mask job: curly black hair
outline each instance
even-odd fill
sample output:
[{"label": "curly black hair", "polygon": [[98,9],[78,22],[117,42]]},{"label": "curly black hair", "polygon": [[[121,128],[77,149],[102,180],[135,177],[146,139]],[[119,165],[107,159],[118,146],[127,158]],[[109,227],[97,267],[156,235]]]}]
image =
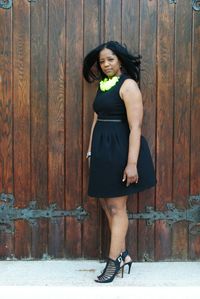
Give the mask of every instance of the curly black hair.
[{"label": "curly black hair", "polygon": [[118,58],[121,62],[124,72],[128,74],[131,78],[138,82],[140,78],[140,61],[141,57],[140,55],[136,56],[132,55],[127,49],[126,45],[123,45],[116,41],[109,41],[107,42],[102,44],[95,48],[86,55],[83,62],[83,75],[87,82],[91,83],[95,81],[95,80],[99,80],[105,78],[106,76],[102,71],[99,62],[99,54],[102,50],[106,48],[111,50]]}]

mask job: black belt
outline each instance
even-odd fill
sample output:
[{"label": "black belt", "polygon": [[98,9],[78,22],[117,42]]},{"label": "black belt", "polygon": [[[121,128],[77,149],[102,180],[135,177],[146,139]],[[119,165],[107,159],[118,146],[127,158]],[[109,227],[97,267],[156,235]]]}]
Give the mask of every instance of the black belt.
[{"label": "black belt", "polygon": [[122,122],[125,120],[119,119],[102,119],[98,118],[97,121],[108,122]]}]

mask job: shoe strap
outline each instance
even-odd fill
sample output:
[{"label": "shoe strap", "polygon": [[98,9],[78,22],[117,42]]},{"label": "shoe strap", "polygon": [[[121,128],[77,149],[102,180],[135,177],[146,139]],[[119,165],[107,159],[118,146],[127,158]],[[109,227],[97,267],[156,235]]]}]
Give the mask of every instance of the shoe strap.
[{"label": "shoe strap", "polygon": [[121,255],[124,262],[125,260],[125,259],[129,254],[127,248],[126,250],[121,253]]}]

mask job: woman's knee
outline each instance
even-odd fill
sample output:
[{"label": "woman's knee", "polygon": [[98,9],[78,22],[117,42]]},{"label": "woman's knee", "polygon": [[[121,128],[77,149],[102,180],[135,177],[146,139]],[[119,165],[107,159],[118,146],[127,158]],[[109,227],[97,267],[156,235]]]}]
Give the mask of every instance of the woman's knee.
[{"label": "woman's knee", "polygon": [[109,203],[108,202],[107,207],[111,216],[119,215],[122,214],[126,213],[126,204],[121,204],[115,203],[117,204],[113,203]]}]

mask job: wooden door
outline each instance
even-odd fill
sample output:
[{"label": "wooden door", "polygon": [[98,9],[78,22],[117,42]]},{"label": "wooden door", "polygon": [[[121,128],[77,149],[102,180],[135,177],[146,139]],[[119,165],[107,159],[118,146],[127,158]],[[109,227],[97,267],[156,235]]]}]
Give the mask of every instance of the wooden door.
[{"label": "wooden door", "polygon": [[[130,223],[127,239],[127,245],[134,259],[142,261],[155,260],[197,260],[200,256],[200,236],[199,232],[200,212],[200,160],[199,156],[200,148],[199,120],[200,108],[200,78],[199,74],[200,66],[199,44],[200,36],[200,12],[199,1],[179,0],[175,1],[167,0],[35,0],[0,1],[0,197],[0,259],[19,259],[79,257],[96,258],[107,254],[109,235],[106,221],[97,200],[87,196],[88,171],[87,162],[85,158],[93,115],[92,106],[96,86],[89,86],[82,78],[82,63],[84,55],[92,48],[107,40],[117,40],[125,43],[131,51],[142,55],[141,87],[145,111],[143,133],[148,140],[155,164],[158,183],[155,188],[129,198],[128,207]],[[79,206],[85,210],[75,210]],[[86,211],[90,215],[86,219]]]}]

